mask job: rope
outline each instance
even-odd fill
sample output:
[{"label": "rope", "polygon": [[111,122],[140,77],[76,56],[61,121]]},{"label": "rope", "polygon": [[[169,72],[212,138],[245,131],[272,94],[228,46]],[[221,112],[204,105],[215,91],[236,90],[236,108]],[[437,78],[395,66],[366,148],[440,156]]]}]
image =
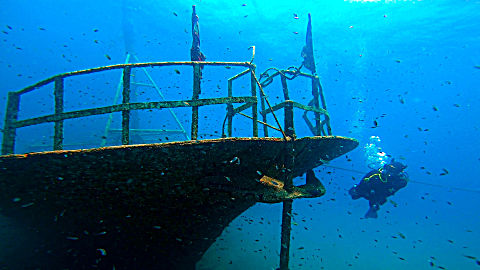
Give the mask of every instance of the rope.
[{"label": "rope", "polygon": [[282,128],[280,124],[278,119],[275,114],[270,103],[263,90],[263,88],[258,79],[256,76],[256,75],[252,68],[251,70],[252,74],[260,90],[264,97],[275,120],[285,140],[287,140],[287,137]]}]

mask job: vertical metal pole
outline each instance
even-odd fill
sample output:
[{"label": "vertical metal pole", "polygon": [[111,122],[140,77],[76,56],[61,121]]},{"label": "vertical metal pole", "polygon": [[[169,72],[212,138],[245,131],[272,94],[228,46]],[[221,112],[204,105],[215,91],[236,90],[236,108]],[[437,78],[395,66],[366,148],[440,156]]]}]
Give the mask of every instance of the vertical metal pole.
[{"label": "vertical metal pole", "polygon": [[[284,114],[285,112],[284,118],[285,134],[288,136],[293,138],[294,134],[295,134],[294,130],[293,113],[293,104],[288,102],[284,108]],[[286,78],[285,76],[281,75],[281,82],[284,94],[285,101],[290,100]]]},{"label": "vertical metal pole", "polygon": [[[59,76],[55,78],[54,94],[55,106],[54,110],[56,115],[62,113],[64,109],[64,78]],[[62,150],[63,148],[64,123],[64,120],[55,121],[54,128],[54,137],[53,150]]]},{"label": "vertical metal pole", "polygon": [[[263,112],[265,112],[265,102],[264,98],[265,98],[262,91],[260,91],[261,110]],[[264,135],[264,137],[268,137],[268,127],[265,125],[263,125]],[[267,123],[267,114],[262,114],[262,119],[264,123]]]},{"label": "vertical metal pole", "polygon": [[[128,66],[124,68],[123,73],[123,91],[122,93],[123,97],[123,104],[127,104],[130,103],[130,87],[131,71],[131,67]],[[124,110],[126,111],[122,111],[122,144],[124,145],[128,145],[129,143],[129,134],[130,114],[130,110]]]},{"label": "vertical metal pole", "polygon": [[[285,142],[285,150],[283,174],[284,187],[287,191],[291,192],[293,188],[293,184],[294,154],[294,144],[295,135],[293,119],[293,104],[289,103],[285,106],[284,124],[285,128],[285,135],[291,139]],[[291,224],[293,204],[293,200],[285,200],[283,204],[281,234],[280,263],[280,270],[288,270],[289,260],[289,253],[291,234]],[[282,75],[281,77],[281,81],[284,94],[285,100],[289,100],[288,85],[287,87],[286,77]]]},{"label": "vertical metal pole", "polygon": [[[193,64],[193,71],[194,69],[193,76],[193,93],[192,100],[195,100],[199,99],[199,96],[201,92],[201,66],[197,64]],[[191,139],[193,140],[197,140],[198,134],[198,106],[193,106],[192,109],[192,114],[191,135]]]},{"label": "vertical metal pole", "polygon": [[[253,137],[258,137],[258,124],[257,119],[258,121],[258,117],[257,98],[252,106],[252,110],[253,128]],[[253,65],[250,67],[251,71],[251,95],[257,97],[256,90],[256,80],[254,74],[255,70],[255,66]]]},{"label": "vertical metal pole", "polygon": [[16,129],[14,125],[18,118],[19,107],[20,103],[20,95],[14,92],[10,92],[8,93],[4,129],[3,133],[2,150],[2,155],[13,154],[15,145]]},{"label": "vertical metal pole", "polygon": [[[313,101],[313,105],[315,108],[319,108],[319,93],[317,81],[318,77],[315,78],[317,79],[312,79],[312,89]],[[320,113],[316,112],[314,112],[315,120],[316,136],[320,136],[322,135],[321,132],[322,128],[321,124]]]},{"label": "vertical metal pole", "polygon": [[[233,107],[232,103],[228,103],[227,106],[227,113],[228,111],[227,120],[228,120],[227,127],[227,131],[228,137],[232,137],[232,133],[233,117]],[[228,97],[233,97],[232,80],[228,80]]]},{"label": "vertical metal pole", "polygon": [[[320,83],[318,76],[316,76],[315,80],[312,80],[312,91],[315,84],[315,92],[317,93],[315,106],[319,109],[319,104],[318,95],[320,95],[321,102],[322,104],[322,108],[327,111],[327,108],[325,98],[323,93],[323,89]],[[325,114],[325,122],[327,126],[327,135],[332,135],[332,133],[329,116]],[[320,113],[315,113],[318,114],[318,121],[317,125],[320,125]],[[317,118],[317,115],[314,116]]]}]

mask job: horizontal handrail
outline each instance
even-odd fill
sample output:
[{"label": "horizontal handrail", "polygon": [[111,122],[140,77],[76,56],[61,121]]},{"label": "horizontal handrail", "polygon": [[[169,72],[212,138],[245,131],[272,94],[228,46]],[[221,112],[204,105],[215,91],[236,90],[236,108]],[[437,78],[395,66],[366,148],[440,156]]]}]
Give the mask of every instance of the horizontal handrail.
[{"label": "horizontal handrail", "polygon": [[194,61],[172,61],[170,62],[157,62],[135,63],[119,64],[99,67],[88,69],[64,73],[55,75],[51,77],[38,82],[14,93],[21,95],[32,91],[40,87],[48,84],[52,82],[57,78],[64,78],[78,75],[94,73],[109,70],[122,69],[126,67],[137,68],[146,67],[169,66],[192,66],[196,65],[205,66],[235,66],[254,67],[254,64],[247,62],[220,62],[216,61],[212,62]]},{"label": "horizontal handrail", "polygon": [[216,98],[192,100],[178,101],[144,102],[146,103],[132,103],[113,105],[104,107],[100,107],[81,110],[48,115],[34,118],[17,121],[13,122],[13,127],[17,128],[51,122],[55,122],[64,120],[96,115],[111,113],[116,112],[134,110],[155,109],[198,106],[222,104],[233,103],[257,103],[257,98],[253,96],[245,96],[243,97],[230,97]]}]

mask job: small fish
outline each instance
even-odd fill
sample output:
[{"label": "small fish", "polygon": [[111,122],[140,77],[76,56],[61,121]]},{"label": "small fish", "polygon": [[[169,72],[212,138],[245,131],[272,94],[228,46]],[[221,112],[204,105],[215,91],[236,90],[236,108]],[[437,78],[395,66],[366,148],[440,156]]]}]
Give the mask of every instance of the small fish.
[{"label": "small fish", "polygon": [[47,30],[45,28],[41,27],[40,27],[38,29],[43,31]]},{"label": "small fish", "polygon": [[402,239],[406,239],[406,236],[400,232],[398,234]]},{"label": "small fish", "polygon": [[101,248],[98,248],[97,251],[99,251],[102,256],[106,256],[107,254],[106,250]]},{"label": "small fish", "polygon": [[462,255],[465,257],[469,259],[476,260],[476,257],[468,255]]},{"label": "small fish", "polygon": [[461,106],[458,104],[453,104],[453,106],[458,108],[459,107]]},{"label": "small fish", "polygon": [[179,15],[175,12],[173,12],[171,13],[175,16],[177,16]]},{"label": "small fish", "polygon": [[109,60],[111,60],[111,57],[107,54],[105,54],[105,57]]},{"label": "small fish", "polygon": [[7,28],[11,30],[13,29],[11,26],[7,25],[6,26]]},{"label": "small fish", "polygon": [[374,127],[378,127],[378,122],[375,120],[373,121]]},{"label": "small fish", "polygon": [[434,111],[438,111],[438,108],[435,106],[432,107],[432,108]]},{"label": "small fish", "polygon": [[100,30],[96,29],[93,29],[93,32],[98,32]]},{"label": "small fish", "polygon": [[174,70],[176,74],[181,74],[181,72],[177,69]]},{"label": "small fish", "polygon": [[394,201],[390,199],[389,198],[389,202],[395,207],[399,206],[397,205],[399,204]]},{"label": "small fish", "polygon": [[480,69],[480,65],[476,66],[473,66],[475,67],[473,68]]},{"label": "small fish", "polygon": [[399,259],[405,261],[406,259],[402,257],[398,257]]},{"label": "small fish", "polygon": [[292,32],[295,34],[299,34],[300,33],[296,31]]}]

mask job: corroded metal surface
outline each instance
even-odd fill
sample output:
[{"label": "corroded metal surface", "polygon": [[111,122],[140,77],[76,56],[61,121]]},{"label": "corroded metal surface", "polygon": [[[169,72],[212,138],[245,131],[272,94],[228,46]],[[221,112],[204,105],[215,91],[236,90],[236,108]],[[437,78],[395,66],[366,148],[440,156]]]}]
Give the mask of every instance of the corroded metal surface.
[{"label": "corroded metal surface", "polygon": [[[257,202],[277,202],[288,199],[322,196],[325,190],[321,186],[307,185],[296,187],[290,192],[283,189],[282,176],[285,148],[285,141],[279,138],[227,138],[212,140],[176,142],[159,144],[118,146],[83,150],[71,150],[0,156],[0,213],[9,216],[29,225],[45,238],[39,249],[42,256],[54,258],[58,266],[78,269],[96,267],[114,269],[188,269],[193,267],[203,254],[233,219]],[[293,141],[295,162],[292,172],[293,176],[301,176],[307,171],[354,149],[359,143],[350,138],[328,136],[330,137],[308,137]]]}]

